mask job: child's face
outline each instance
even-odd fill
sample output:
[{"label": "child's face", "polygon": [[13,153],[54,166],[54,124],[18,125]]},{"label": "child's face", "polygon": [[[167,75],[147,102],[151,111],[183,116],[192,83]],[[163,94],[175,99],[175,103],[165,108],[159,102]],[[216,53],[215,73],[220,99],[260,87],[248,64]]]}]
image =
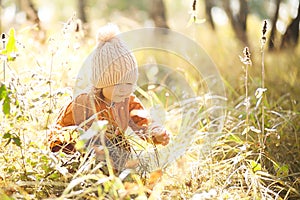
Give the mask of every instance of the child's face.
[{"label": "child's face", "polygon": [[119,84],[103,88],[103,96],[108,100],[112,102],[120,102],[124,100],[124,99],[128,97],[133,93],[135,89],[135,85],[130,83],[126,83],[128,84]]}]

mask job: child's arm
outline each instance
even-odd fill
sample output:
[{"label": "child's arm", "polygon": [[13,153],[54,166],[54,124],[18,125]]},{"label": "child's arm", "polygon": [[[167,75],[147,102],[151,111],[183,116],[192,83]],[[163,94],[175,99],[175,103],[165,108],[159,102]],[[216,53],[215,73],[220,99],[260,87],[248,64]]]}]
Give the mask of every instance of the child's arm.
[{"label": "child's arm", "polygon": [[[73,153],[77,150],[75,148],[76,138],[74,132],[76,128],[76,125],[78,125],[88,118],[92,113],[90,107],[89,96],[85,94],[81,94],[76,98],[61,109],[59,113],[57,118],[55,119],[54,126],[50,133],[48,140],[50,149],[52,152],[56,152],[62,149],[63,152],[68,153]],[[86,125],[79,128],[87,129],[91,123],[87,123]]]},{"label": "child's arm", "polygon": [[[72,134],[70,133],[73,131],[63,131],[62,129],[63,127],[72,126],[74,125],[73,115],[72,112],[72,108],[73,102],[69,102],[65,107],[62,107],[56,119],[55,118],[54,126],[50,133],[48,138],[50,150],[53,152],[56,152],[62,149],[63,152],[68,153],[73,153],[76,151],[75,148],[74,138],[72,138]],[[66,141],[66,138],[69,138],[69,141]],[[66,136],[64,135],[67,134]]]},{"label": "child's arm", "polygon": [[130,116],[130,120],[129,125],[136,134],[141,138],[148,141],[151,140],[156,144],[168,145],[169,141],[169,136],[164,128],[159,125],[154,125],[151,121],[150,117],[148,113],[144,108],[144,107],[138,98],[134,96],[130,96],[129,107]]}]

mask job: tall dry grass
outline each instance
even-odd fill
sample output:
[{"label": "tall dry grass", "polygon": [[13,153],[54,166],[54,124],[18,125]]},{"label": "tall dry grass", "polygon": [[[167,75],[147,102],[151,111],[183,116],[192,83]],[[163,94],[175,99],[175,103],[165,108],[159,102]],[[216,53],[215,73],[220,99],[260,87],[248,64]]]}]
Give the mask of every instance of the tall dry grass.
[{"label": "tall dry grass", "polygon": [[[207,124],[199,123],[193,114],[183,119],[188,122],[196,122],[198,130],[190,144],[188,149],[182,148],[187,151],[174,162],[154,170],[148,170],[147,166],[138,171],[127,169],[118,174],[103,172],[104,163],[99,163],[92,157],[80,154],[68,155],[62,153],[56,154],[49,152],[46,139],[50,125],[61,106],[72,97],[72,87],[76,79],[76,71],[80,68],[79,64],[83,57],[92,47],[92,40],[82,40],[80,33],[76,31],[71,24],[66,24],[62,31],[51,37],[48,43],[42,44],[32,38],[30,32],[26,33],[17,32],[19,55],[15,61],[7,63],[7,80],[3,84],[7,87],[1,90],[1,94],[7,93],[10,100],[10,113],[6,115],[1,111],[0,134],[0,199],[148,199],[235,199],[239,198],[248,199],[296,199],[300,197],[300,178],[299,113],[289,96],[283,96],[278,99],[273,99],[272,92],[277,89],[266,80],[265,85],[260,86],[257,82],[264,82],[251,71],[261,67],[254,62],[250,67],[249,62],[244,63],[247,74],[236,79],[242,78],[244,83],[241,87],[245,87],[245,93],[239,92],[229,92],[226,118],[221,137],[214,138],[214,143],[210,142],[209,137],[203,137],[203,133],[212,122],[206,120]],[[169,123],[180,117],[180,110],[174,105],[168,112],[171,116]],[[269,61],[264,60],[257,51],[251,49],[251,59],[261,59],[267,70]],[[268,89],[263,98],[259,100],[253,93],[259,87]],[[190,130],[186,129],[179,133],[178,140],[183,140]],[[160,95],[158,99],[166,106],[166,96]],[[266,72],[265,79],[275,74]],[[227,84],[227,90],[231,90],[234,86]],[[290,75],[281,74],[288,79]],[[284,58],[284,62],[288,63],[288,59]],[[258,108],[263,105],[263,109]]]}]

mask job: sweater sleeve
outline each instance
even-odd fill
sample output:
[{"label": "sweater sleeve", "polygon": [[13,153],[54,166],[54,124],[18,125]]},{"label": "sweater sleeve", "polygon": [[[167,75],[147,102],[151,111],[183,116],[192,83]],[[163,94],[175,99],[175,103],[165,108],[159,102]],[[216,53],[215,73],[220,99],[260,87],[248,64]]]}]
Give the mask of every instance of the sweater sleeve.
[{"label": "sweater sleeve", "polygon": [[83,123],[93,115],[93,111],[91,107],[91,104],[89,100],[89,96],[86,94],[81,94],[72,101],[67,104],[66,106],[61,109],[54,123],[54,127],[51,131],[48,139],[51,152],[56,152],[60,150],[66,153],[73,153],[76,151],[75,147],[77,136],[76,131],[76,127],[72,128],[74,126],[83,125],[79,128],[88,129],[92,123],[92,121],[86,122],[88,123]]},{"label": "sweater sleeve", "polygon": [[71,102],[69,102],[65,107],[61,108],[60,112],[59,112],[58,116],[55,121],[55,126],[58,127],[62,127],[71,126],[75,125],[73,117],[72,106],[73,108],[73,101]]},{"label": "sweater sleeve", "polygon": [[72,130],[63,130],[63,127],[66,127],[75,125],[73,117],[72,107],[73,105],[73,101],[72,101],[65,105],[67,106],[62,107],[56,119],[55,118],[54,126],[50,133],[48,138],[50,150],[53,152],[56,152],[62,149],[62,151],[69,154],[75,152],[75,142],[73,137],[72,136]]},{"label": "sweater sleeve", "polygon": [[80,125],[82,129],[86,130],[90,127],[93,122],[93,120],[89,118],[91,117],[96,113],[96,109],[95,104],[92,98],[87,94],[82,94],[75,98],[72,108],[73,112],[73,114],[74,124],[78,126]]},{"label": "sweater sleeve", "polygon": [[136,96],[132,95],[131,97],[130,95],[129,108],[130,116],[129,125],[132,130],[142,139],[144,140],[148,140],[150,137],[147,133],[148,127],[150,123],[150,118],[149,114],[145,109],[141,102]]}]

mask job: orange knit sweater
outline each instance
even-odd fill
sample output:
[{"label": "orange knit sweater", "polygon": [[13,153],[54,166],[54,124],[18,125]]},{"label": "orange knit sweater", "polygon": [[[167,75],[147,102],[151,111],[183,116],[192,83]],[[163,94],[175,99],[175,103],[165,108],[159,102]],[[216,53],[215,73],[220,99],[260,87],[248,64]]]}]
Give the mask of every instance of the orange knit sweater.
[{"label": "orange knit sweater", "polygon": [[[71,136],[65,137],[60,137],[60,131],[63,127],[76,126],[80,125],[82,129],[87,130],[92,124],[94,120],[108,120],[108,127],[114,132],[111,134],[123,134],[125,130],[129,127],[142,139],[147,140],[150,138],[146,133],[150,120],[148,116],[144,114],[145,112],[143,105],[137,97],[133,95],[123,101],[109,106],[101,99],[93,94],[87,94],[85,93],[78,96],[64,107],[60,111],[58,116],[55,121],[55,130],[51,132],[49,139],[50,148],[52,152],[56,152],[62,149],[63,152],[68,153],[73,153],[76,151],[75,147],[76,139]],[[89,120],[92,117],[96,118]]]}]

